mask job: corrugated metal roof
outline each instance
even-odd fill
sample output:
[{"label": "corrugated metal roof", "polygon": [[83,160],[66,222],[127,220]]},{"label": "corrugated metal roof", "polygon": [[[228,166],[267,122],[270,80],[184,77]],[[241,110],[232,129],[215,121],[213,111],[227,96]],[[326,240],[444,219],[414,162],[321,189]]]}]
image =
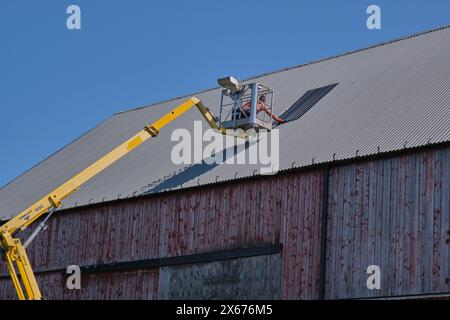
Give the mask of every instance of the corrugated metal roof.
[{"label": "corrugated metal roof", "polygon": [[[280,126],[280,169],[305,166],[331,161],[352,158],[371,154],[421,146],[431,143],[450,141],[450,26],[335,57],[253,78],[273,88],[276,95],[276,112],[280,113],[288,108],[309,90],[336,83],[340,83],[298,120]],[[178,119],[162,131],[157,139],[151,140],[123,159],[97,176],[65,201],[65,208],[149,193],[250,176],[254,174],[257,165],[206,165],[200,164],[187,167],[174,165],[169,158],[173,144],[169,139],[174,128],[184,128],[193,131],[193,121],[203,119],[196,109],[192,109],[185,116]],[[22,210],[142,128],[146,124],[158,118],[183,101],[186,96],[154,105],[116,114],[112,117],[0,189],[0,218],[8,218]],[[218,115],[220,99],[220,89],[216,88],[196,94]]]}]

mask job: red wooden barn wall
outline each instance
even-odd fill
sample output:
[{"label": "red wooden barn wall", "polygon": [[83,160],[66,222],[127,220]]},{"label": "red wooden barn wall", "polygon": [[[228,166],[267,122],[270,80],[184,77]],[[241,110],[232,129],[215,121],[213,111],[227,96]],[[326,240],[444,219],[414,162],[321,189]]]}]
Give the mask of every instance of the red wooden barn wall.
[{"label": "red wooden barn wall", "polygon": [[[238,248],[252,247],[286,242],[282,253],[285,272],[283,297],[317,298],[319,259],[314,253],[319,244],[319,217],[322,203],[320,195],[323,174],[321,170],[315,170],[310,172],[229,184],[141,199],[81,208],[56,215],[52,218],[47,231],[42,233],[27,250],[35,272],[65,268],[69,265],[87,265],[186,255]],[[42,290],[47,297],[62,297],[50,288],[51,279],[59,279],[46,274],[40,275]],[[6,278],[0,281],[1,297],[10,298],[11,290],[7,290]],[[98,292],[98,298],[113,298],[118,296],[107,293]],[[87,291],[82,297],[90,298],[95,294]],[[97,290],[96,286],[90,286],[81,291]],[[103,286],[103,280],[99,279],[99,287]],[[146,292],[141,298],[149,297]],[[0,273],[5,274],[4,267]]]},{"label": "red wooden barn wall", "polygon": [[[52,218],[49,229],[38,237],[28,250],[35,270],[41,271],[64,268],[71,264],[86,265],[185,255],[230,249],[282,243],[282,299],[313,299],[319,297],[320,259],[324,168],[305,171],[184,191],[81,208],[64,212]],[[449,292],[450,264],[449,259],[450,147],[445,146],[381,159],[333,165],[329,172],[325,276],[325,298],[349,298]],[[89,285],[80,293],[67,293],[61,271],[37,274],[44,294],[56,298],[118,298],[139,298],[157,298],[159,270],[135,270],[124,273],[87,274]],[[381,290],[367,290],[365,269],[372,264],[380,265],[382,273]],[[13,298],[8,278],[0,278],[0,298]],[[136,285],[138,289],[135,293],[125,289]],[[2,263],[0,274],[6,273]]]},{"label": "red wooden barn wall", "polygon": [[[326,298],[338,298],[409,295],[450,292],[450,257],[449,253],[450,225],[450,147],[374,161],[353,164],[334,168],[330,175],[330,190],[327,232]],[[381,267],[381,290],[368,290],[366,284],[367,277],[366,268],[371,264]]]},{"label": "red wooden barn wall", "polygon": [[[70,290],[66,289],[67,275],[61,272],[52,272],[36,275],[44,298],[50,300],[59,299],[70,300],[81,299],[86,300],[109,299],[117,300],[128,299],[156,299],[158,291],[159,271],[154,269],[147,269],[145,270],[135,270],[123,272],[111,272],[87,274],[82,275],[81,286],[82,290]],[[15,299],[15,292],[10,279],[2,279],[1,284],[1,300],[11,299]]]}]

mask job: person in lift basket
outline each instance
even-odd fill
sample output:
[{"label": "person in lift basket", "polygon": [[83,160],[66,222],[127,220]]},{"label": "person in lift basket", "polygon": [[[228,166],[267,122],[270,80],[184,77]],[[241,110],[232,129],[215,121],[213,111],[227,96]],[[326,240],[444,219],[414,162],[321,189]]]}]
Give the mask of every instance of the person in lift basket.
[{"label": "person in lift basket", "polygon": [[[286,121],[278,116],[274,113],[271,112],[268,108],[266,104],[266,97],[265,95],[261,95],[258,100],[257,107],[257,114],[262,111],[269,115],[269,116],[280,124],[286,122]],[[249,101],[243,105],[242,108],[240,118],[248,118],[250,115],[251,106],[251,102]]]}]

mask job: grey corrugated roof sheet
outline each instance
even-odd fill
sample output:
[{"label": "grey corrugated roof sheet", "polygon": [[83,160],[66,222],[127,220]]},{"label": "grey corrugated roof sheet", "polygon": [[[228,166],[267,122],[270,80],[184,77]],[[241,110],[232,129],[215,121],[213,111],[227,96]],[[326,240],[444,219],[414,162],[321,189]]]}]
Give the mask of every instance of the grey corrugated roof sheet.
[{"label": "grey corrugated roof sheet", "polygon": [[[334,83],[339,84],[297,121],[290,122],[280,127],[280,169],[311,165],[313,157],[316,164],[331,161],[334,155],[336,160],[352,158],[358,155],[363,156],[381,152],[395,151],[406,147],[417,147],[430,143],[450,141],[450,26],[316,62],[252,78],[273,88],[276,94],[276,109],[279,113],[289,107],[308,90]],[[192,109],[185,116],[178,119],[162,131],[157,139],[151,139],[132,153],[97,176],[65,201],[64,208],[176,188],[181,188],[253,175],[256,166],[247,165],[220,165],[216,166],[196,165],[190,167],[173,165],[169,158],[173,144],[169,139],[174,128],[185,128],[192,131],[193,121],[203,119],[196,109]],[[147,123],[155,120],[183,101],[186,96],[143,108],[116,114],[81,137],[0,189],[0,218],[6,219],[16,214],[94,161],[143,127]],[[218,113],[221,90],[217,88],[196,94],[209,108]]]}]

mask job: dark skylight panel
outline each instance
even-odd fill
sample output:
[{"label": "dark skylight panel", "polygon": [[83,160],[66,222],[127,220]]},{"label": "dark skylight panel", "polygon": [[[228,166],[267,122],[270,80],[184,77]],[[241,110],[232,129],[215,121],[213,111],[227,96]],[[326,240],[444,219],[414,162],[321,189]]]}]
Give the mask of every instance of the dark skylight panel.
[{"label": "dark skylight panel", "polygon": [[279,116],[283,119],[287,121],[285,122],[293,121],[298,119],[302,116],[309,110],[335,87],[339,83],[336,83],[314,89],[308,91],[289,108]]}]

